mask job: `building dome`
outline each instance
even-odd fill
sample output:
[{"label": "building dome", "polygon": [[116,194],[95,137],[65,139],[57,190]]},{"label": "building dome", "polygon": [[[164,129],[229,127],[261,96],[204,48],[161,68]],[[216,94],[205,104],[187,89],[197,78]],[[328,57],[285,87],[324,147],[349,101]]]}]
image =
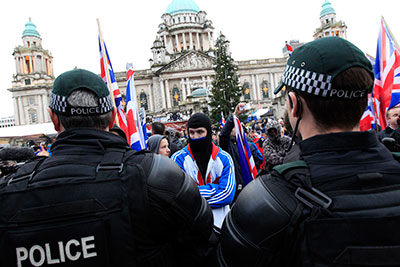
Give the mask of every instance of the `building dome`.
[{"label": "building dome", "polygon": [[22,37],[28,36],[32,36],[40,38],[40,34],[38,32],[34,23],[32,23],[30,17],[29,20],[25,25],[25,29]]},{"label": "building dome", "polygon": [[321,17],[329,14],[336,14],[335,11],[331,5],[331,3],[327,0],[325,0],[325,1],[322,6],[322,10],[320,14]]},{"label": "building dome", "polygon": [[169,4],[165,13],[172,15],[179,13],[183,13],[188,12],[198,13],[200,10],[198,6],[191,0],[173,0],[172,3]]},{"label": "building dome", "polygon": [[199,97],[206,96],[207,94],[207,90],[204,88],[197,88],[199,89],[195,89],[192,94],[193,97]]}]

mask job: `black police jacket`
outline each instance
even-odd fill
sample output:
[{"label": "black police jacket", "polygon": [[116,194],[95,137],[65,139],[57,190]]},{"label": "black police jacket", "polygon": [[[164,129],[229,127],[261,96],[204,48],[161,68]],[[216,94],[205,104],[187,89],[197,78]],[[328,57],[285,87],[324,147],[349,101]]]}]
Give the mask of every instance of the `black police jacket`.
[{"label": "black police jacket", "polygon": [[[274,170],[271,174],[261,176],[249,184],[242,192],[226,218],[222,228],[221,241],[218,253],[220,266],[302,266],[299,262],[295,263],[291,262],[300,251],[286,250],[298,241],[290,230],[294,229],[289,227],[294,219],[294,215],[299,206],[299,202],[290,183]],[[365,192],[364,182],[357,178],[357,174],[378,173],[382,179],[381,184],[387,186],[395,186],[400,185],[400,165],[390,152],[378,141],[375,132],[352,132],[350,133],[338,133],[314,136],[300,143],[301,153],[299,157],[307,163],[311,177],[312,185],[322,192],[334,191],[339,192],[355,191]],[[379,193],[377,195],[387,206],[374,208],[375,202],[363,201],[352,212],[361,212],[370,208],[371,213],[378,217],[389,209],[391,213],[399,212],[400,205],[396,200]],[[395,233],[399,229],[386,229],[391,233]],[[353,203],[349,201],[345,205],[349,206]],[[380,231],[380,229],[373,229],[372,232]]]},{"label": "black police jacket", "polygon": [[146,152],[136,152],[130,149],[126,141],[120,137],[108,132],[85,128],[80,128],[62,132],[52,146],[52,157],[39,160],[41,164],[28,163],[13,176],[4,181],[0,186],[0,266],[42,266],[62,264],[77,266],[201,266],[212,230],[213,221],[211,210],[206,201],[200,195],[197,187],[191,178],[181,171],[175,163],[166,157]]}]

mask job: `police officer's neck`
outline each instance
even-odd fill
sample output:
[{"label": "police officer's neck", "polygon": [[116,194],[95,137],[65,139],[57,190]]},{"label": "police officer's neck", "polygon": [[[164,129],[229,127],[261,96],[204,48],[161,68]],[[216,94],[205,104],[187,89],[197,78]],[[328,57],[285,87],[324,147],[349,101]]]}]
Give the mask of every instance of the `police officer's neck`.
[{"label": "police officer's neck", "polygon": [[353,127],[323,127],[319,125],[315,122],[314,118],[310,116],[304,116],[301,121],[299,127],[299,131],[301,135],[303,140],[310,138],[317,135],[345,132],[353,132],[360,131],[359,125],[357,125]]}]

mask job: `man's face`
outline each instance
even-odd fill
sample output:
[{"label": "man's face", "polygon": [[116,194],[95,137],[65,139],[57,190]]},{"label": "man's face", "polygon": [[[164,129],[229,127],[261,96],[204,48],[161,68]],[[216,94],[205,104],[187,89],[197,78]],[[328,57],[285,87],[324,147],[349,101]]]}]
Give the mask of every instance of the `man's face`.
[{"label": "man's face", "polygon": [[399,119],[400,112],[400,108],[396,107],[389,110],[388,113],[387,119],[390,126],[391,127],[394,129],[398,128],[397,120]]},{"label": "man's face", "polygon": [[202,138],[207,136],[207,131],[205,127],[200,127],[198,128],[189,128],[189,136],[192,140],[195,139]]}]

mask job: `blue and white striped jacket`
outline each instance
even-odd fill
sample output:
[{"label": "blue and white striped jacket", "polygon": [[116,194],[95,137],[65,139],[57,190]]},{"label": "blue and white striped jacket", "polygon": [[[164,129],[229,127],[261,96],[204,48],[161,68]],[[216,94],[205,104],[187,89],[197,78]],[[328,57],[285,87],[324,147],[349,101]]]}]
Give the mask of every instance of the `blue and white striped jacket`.
[{"label": "blue and white striped jacket", "polygon": [[[200,193],[208,202],[213,209],[223,207],[232,203],[234,197],[236,186],[235,174],[233,162],[231,157],[229,154],[213,144],[212,153],[208,165],[206,175],[207,179],[203,179],[202,180],[201,174],[192,154],[190,150],[190,144],[174,154],[172,158],[180,167],[183,171],[193,178],[193,179],[198,185]],[[206,180],[206,184],[202,181]]]}]

